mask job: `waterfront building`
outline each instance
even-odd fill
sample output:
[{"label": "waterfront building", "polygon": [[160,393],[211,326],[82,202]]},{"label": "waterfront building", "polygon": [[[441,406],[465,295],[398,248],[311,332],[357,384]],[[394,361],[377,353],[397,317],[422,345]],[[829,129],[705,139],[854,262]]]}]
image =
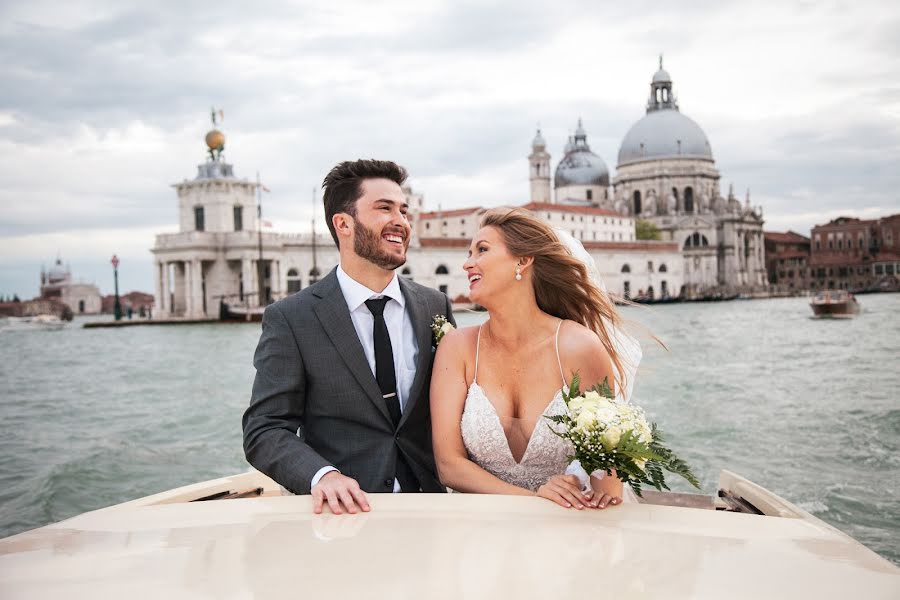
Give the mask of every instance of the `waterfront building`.
[{"label": "waterfront building", "polygon": [[36,300],[57,300],[68,307],[75,314],[97,314],[101,312],[101,295],[99,289],[95,284],[77,281],[73,280],[70,268],[63,265],[62,260],[58,257],[52,267],[48,271],[42,268],[41,275],[40,297]]},{"label": "waterfront building", "polygon": [[800,292],[809,290],[811,283],[808,263],[810,258],[810,238],[792,231],[786,232],[764,232],[766,266],[768,281],[782,292]]},{"label": "waterfront building", "polygon": [[823,225],[817,225],[811,230],[810,275],[812,289],[845,289],[859,291],[875,291],[900,290],[900,213],[878,219],[867,220],[842,216]]},{"label": "waterfront building", "polygon": [[[653,77],[645,115],[629,129],[619,148],[616,174],[612,178],[604,160],[590,150],[583,121],[579,119],[574,134],[569,137],[554,173],[552,191],[550,177],[551,155],[540,129],[536,132],[528,160],[532,204],[553,204],[557,206],[590,207],[633,220],[642,219],[651,222],[660,233],[661,240],[675,245],[679,250],[678,270],[683,283],[673,293],[687,298],[719,293],[759,292],[767,286],[764,253],[762,208],[750,205],[749,190],[743,204],[736,198],[732,187],[724,197],[719,188],[720,177],[707,136],[696,122],[680,112],[671,77],[661,66]],[[603,231],[586,228],[572,234],[586,242],[605,239]]]}]

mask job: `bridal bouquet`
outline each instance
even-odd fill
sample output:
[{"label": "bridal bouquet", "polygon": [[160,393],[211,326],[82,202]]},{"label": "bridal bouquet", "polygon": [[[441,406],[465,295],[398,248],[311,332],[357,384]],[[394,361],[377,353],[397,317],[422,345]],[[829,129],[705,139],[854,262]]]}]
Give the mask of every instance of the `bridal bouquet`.
[{"label": "bridal bouquet", "polygon": [[616,400],[607,380],[583,393],[579,390],[581,378],[576,374],[573,378],[567,394],[563,389],[563,398],[567,407],[566,414],[546,417],[563,427],[559,431],[551,426],[555,434],[570,441],[574,447],[574,454],[569,460],[577,459],[589,474],[600,469],[611,475],[613,470],[623,483],[630,484],[637,495],[641,497],[641,486],[648,485],[660,490],[669,488],[664,479],[663,470],[679,475],[699,489],[699,482],[687,464],[663,444],[663,438],[655,423],[648,424],[642,408]]}]

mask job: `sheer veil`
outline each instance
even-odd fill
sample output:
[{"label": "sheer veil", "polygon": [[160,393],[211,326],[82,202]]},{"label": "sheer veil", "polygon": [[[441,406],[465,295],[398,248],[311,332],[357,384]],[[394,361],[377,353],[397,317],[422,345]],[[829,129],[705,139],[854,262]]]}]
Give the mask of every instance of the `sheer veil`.
[{"label": "sheer veil", "polygon": [[[639,342],[620,327],[615,327],[608,321],[604,319],[604,324],[610,336],[613,346],[620,357],[624,373],[615,372],[618,379],[623,374],[626,382],[624,389],[617,389],[617,398],[624,401],[629,402],[634,388],[634,382],[638,366],[642,358],[642,351]],[[607,289],[593,258],[586,250],[581,242],[564,230],[556,229],[556,233],[562,242],[569,249],[573,256],[583,262],[587,268],[590,279],[603,293],[608,293]]]}]

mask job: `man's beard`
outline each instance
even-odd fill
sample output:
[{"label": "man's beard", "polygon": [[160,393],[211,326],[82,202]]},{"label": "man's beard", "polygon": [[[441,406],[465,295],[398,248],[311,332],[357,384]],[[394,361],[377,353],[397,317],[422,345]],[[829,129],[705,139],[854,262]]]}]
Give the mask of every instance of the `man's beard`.
[{"label": "man's beard", "polygon": [[381,237],[358,221],[354,230],[354,250],[357,255],[385,270],[394,270],[406,263],[405,252],[403,256],[396,256],[385,251],[380,247]]}]

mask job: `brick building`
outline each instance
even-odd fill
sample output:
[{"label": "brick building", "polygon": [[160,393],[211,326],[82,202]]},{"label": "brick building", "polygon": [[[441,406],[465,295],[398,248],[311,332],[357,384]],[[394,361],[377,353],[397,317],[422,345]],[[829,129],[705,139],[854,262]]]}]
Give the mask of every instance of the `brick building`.
[{"label": "brick building", "polygon": [[797,292],[809,290],[811,281],[809,275],[810,239],[793,231],[783,232],[764,232],[766,266],[768,282],[779,287],[783,292]]},{"label": "brick building", "polygon": [[900,291],[900,213],[879,219],[867,220],[845,217],[839,217],[826,224],[814,227],[812,231],[809,263],[812,289],[847,289],[857,291]]}]

